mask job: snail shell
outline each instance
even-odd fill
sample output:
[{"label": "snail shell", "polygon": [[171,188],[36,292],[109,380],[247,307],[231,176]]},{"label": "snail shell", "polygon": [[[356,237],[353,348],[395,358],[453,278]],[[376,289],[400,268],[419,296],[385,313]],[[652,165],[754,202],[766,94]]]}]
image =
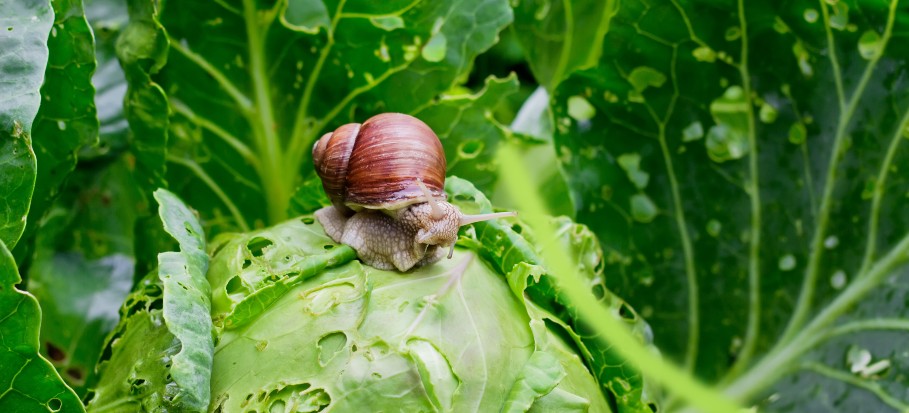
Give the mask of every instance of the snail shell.
[{"label": "snail shell", "polygon": [[425,123],[414,117],[398,113],[383,113],[370,118],[362,124],[346,124],[322,136],[313,147],[314,166],[321,179],[325,191],[334,206],[347,215],[365,208],[370,209],[396,210],[416,203],[425,202],[426,198],[417,181],[421,180],[435,198],[445,200],[444,185],[446,162],[443,147],[438,137]]}]

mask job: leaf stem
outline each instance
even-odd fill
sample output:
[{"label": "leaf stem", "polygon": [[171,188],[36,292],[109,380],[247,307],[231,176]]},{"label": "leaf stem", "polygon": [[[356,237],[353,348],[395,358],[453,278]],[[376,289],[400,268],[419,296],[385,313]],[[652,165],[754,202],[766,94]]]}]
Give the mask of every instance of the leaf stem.
[{"label": "leaf stem", "polygon": [[[785,343],[792,339],[803,326],[813,305],[814,293],[819,272],[821,259],[824,252],[823,243],[828,226],[833,203],[833,191],[836,183],[838,166],[845,153],[845,146],[844,141],[855,111],[870,78],[887,45],[891,36],[895,14],[897,0],[892,0],[885,30],[881,40],[879,52],[873,56],[867,65],[853,94],[850,98],[848,105],[840,117],[836,130],[833,147],[829,161],[820,210],[812,241],[808,266],[797,304],[792,317],[779,343]],[[829,42],[828,47],[832,60],[835,56],[832,52],[834,45]],[[839,65],[833,60],[833,65],[836,70]],[[827,7],[822,0],[821,7]]]},{"label": "leaf stem", "polygon": [[738,12],[741,29],[741,52],[739,69],[745,96],[749,103],[746,111],[748,130],[749,158],[749,174],[750,178],[746,186],[750,201],[750,234],[748,268],[749,290],[748,318],[743,345],[733,365],[727,373],[727,377],[734,377],[749,364],[753,356],[760,331],[761,309],[761,286],[760,259],[762,227],[762,218],[759,171],[759,154],[757,145],[756,128],[753,105],[750,103],[752,92],[748,67],[748,56],[749,50],[747,24],[744,7],[743,0],[738,0]]},{"label": "leaf stem", "polygon": [[205,72],[213,78],[235,102],[241,109],[245,115],[250,116],[253,110],[253,105],[250,99],[241,91],[222,73],[201,56],[183,46],[180,41],[170,37],[170,47],[178,52],[200,67]]},{"label": "leaf stem", "polygon": [[259,160],[250,148],[239,139],[228,132],[213,122],[196,114],[193,110],[183,103],[175,98],[171,98],[170,101],[171,106],[174,111],[184,116],[191,122],[211,132],[237,151],[246,162],[250,163],[258,172],[260,167]]},{"label": "leaf stem", "polygon": [[[271,223],[279,222],[286,218],[294,180],[289,179],[283,167],[280,139],[277,134],[270,93],[270,86],[265,62],[264,39],[267,34],[260,31],[260,22],[255,0],[243,0],[244,15],[246,22],[250,63],[250,73],[255,94],[256,112],[259,122],[253,122],[253,129],[258,151],[262,164],[260,175],[266,195],[268,216]],[[264,24],[266,33],[269,24]]]},{"label": "leaf stem", "polygon": [[[824,334],[824,330],[839,317],[851,308],[897,268],[909,261],[909,234],[907,234],[890,252],[871,266],[867,274],[862,274],[853,281],[846,290],[823,309],[808,325],[801,329],[788,341],[779,341],[764,358],[745,374],[738,378],[724,389],[725,393],[737,400],[748,400],[764,390],[781,377],[791,372],[793,363],[806,352],[812,349],[825,340],[831,337],[831,333]],[[856,325],[847,324],[843,329],[850,328],[855,329]],[[833,332],[839,331],[833,328]]]},{"label": "leaf stem", "polygon": [[[563,289],[571,303],[576,305],[579,314],[584,318],[580,321],[591,328],[603,345],[610,345],[626,360],[641,371],[644,376],[657,383],[692,405],[709,413],[726,413],[740,411],[740,406],[719,394],[667,360],[657,356],[643,346],[632,336],[627,327],[605,308],[584,285],[577,273],[576,264],[571,262],[571,254],[559,243],[554,243],[555,248],[546,248],[542,252],[548,270],[557,275],[553,277]],[[540,239],[553,239],[555,231],[551,222],[545,218],[545,208],[538,192],[525,177],[530,175],[516,150],[507,145],[501,145],[497,158],[502,166],[502,179],[506,189],[513,196],[520,196],[524,200],[522,215]]]},{"label": "leaf stem", "polygon": [[[321,52],[318,59],[307,80],[301,100],[300,105],[298,106],[292,131],[287,153],[288,158],[292,159],[297,156],[296,152],[300,152],[304,146],[302,141],[307,140],[307,136],[312,137],[321,130],[307,124],[307,115],[314,91],[323,67],[335,43],[334,37],[334,33],[341,18],[343,8],[347,0],[340,0],[327,32],[326,44],[322,48]],[[294,162],[290,160],[289,165],[295,167]],[[296,173],[295,168],[292,172]]]},{"label": "leaf stem", "polygon": [[876,247],[880,216],[880,205],[884,194],[884,190],[889,170],[892,164],[897,148],[903,139],[902,134],[904,130],[909,124],[909,108],[907,108],[895,130],[883,162],[880,167],[877,179],[875,183],[874,192],[871,206],[868,232],[865,251],[859,274],[865,273],[870,265],[876,252]]},{"label": "leaf stem", "polygon": [[215,193],[218,198],[226,207],[230,212],[237,224],[243,232],[248,232],[250,229],[242,214],[236,206],[220,187],[204,170],[199,164],[194,161],[171,155],[167,155],[167,159],[169,162],[181,165],[187,168],[192,172]]}]

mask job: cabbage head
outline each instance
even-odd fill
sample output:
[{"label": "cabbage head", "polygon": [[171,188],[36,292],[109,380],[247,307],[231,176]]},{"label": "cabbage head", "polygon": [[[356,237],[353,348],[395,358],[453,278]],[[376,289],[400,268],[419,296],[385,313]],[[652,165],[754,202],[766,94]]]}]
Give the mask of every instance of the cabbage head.
[{"label": "cabbage head", "polygon": [[[195,303],[169,304],[169,278],[150,273],[127,299],[99,367],[100,377],[88,411],[172,411],[205,410],[216,412],[437,412],[611,411],[599,385],[578,353],[578,344],[554,316],[528,299],[519,280],[532,279],[539,267],[520,262],[506,275],[479,250],[458,246],[452,259],[405,273],[377,270],[359,263],[350,247],[333,243],[309,215],[273,227],[242,234],[221,234],[207,246],[209,261],[205,273],[210,291],[182,296],[187,300],[210,298],[211,362],[206,368],[204,354],[196,359],[177,356],[193,346],[205,347],[205,339],[180,334],[173,326],[180,317],[201,307]],[[173,287],[173,295],[194,289],[182,280]],[[189,321],[186,328],[206,331],[205,322]],[[168,305],[183,305],[182,310],[167,311]]]}]

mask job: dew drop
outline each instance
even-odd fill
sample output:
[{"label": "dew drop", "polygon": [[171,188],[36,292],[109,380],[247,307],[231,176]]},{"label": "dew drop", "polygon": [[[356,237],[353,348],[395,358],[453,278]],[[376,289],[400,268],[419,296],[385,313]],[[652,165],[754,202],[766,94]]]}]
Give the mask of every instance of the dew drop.
[{"label": "dew drop", "polygon": [[778,113],[775,107],[765,102],[761,107],[759,113],[759,119],[764,123],[768,124],[772,123],[777,119]]},{"label": "dew drop", "polygon": [[63,131],[66,130],[67,127],[65,122],[61,120],[57,122],[57,123],[59,130]]},{"label": "dew drop", "polygon": [[779,259],[778,266],[780,270],[785,271],[789,271],[795,268],[796,264],[796,258],[791,254],[787,254]]},{"label": "dew drop", "polygon": [[809,23],[815,23],[817,20],[819,16],[818,10],[811,8],[804,10],[803,16],[805,20]]},{"label": "dew drop", "polygon": [[826,238],[824,242],[824,246],[828,249],[832,249],[837,247],[839,242],[838,236],[832,235]]},{"label": "dew drop", "polygon": [[842,289],[845,285],[847,281],[847,276],[843,270],[838,270],[830,277],[830,284],[834,289],[838,290]]},{"label": "dew drop", "polygon": [[719,235],[722,229],[722,224],[715,219],[712,219],[707,222],[706,229],[709,235],[716,237]]},{"label": "dew drop", "polygon": [[647,195],[643,193],[639,193],[632,196],[630,200],[632,217],[637,221],[643,223],[649,223],[657,216],[657,207]]},{"label": "dew drop", "polygon": [[863,33],[860,38],[858,43],[858,47],[860,54],[864,59],[869,60],[873,59],[878,56],[881,51],[882,42],[878,33],[869,29]]}]

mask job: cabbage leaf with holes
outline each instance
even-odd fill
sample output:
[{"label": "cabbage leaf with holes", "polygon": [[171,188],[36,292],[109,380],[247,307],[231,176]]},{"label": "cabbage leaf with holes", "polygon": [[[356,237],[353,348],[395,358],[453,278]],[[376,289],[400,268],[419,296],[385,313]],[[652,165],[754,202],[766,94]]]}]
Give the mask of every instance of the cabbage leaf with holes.
[{"label": "cabbage leaf with holes", "polygon": [[[527,278],[542,271],[530,263],[517,264],[507,277],[478,250],[459,247],[452,259],[406,273],[377,270],[359,263],[350,247],[334,244],[309,215],[273,227],[242,234],[223,234],[211,242],[207,282],[211,289],[211,315],[216,341],[212,360],[209,411],[319,411],[330,408],[339,411],[369,411],[386,406],[407,411],[612,411],[583,358],[576,352],[578,336],[556,316],[526,299]],[[169,300],[192,304],[196,299],[176,290],[169,291],[166,278],[151,273],[129,297],[121,312],[123,318],[112,336],[102,364],[102,377],[88,411],[101,411],[119,405],[142,411],[176,406],[184,386],[175,374],[181,343],[167,315]]]}]

